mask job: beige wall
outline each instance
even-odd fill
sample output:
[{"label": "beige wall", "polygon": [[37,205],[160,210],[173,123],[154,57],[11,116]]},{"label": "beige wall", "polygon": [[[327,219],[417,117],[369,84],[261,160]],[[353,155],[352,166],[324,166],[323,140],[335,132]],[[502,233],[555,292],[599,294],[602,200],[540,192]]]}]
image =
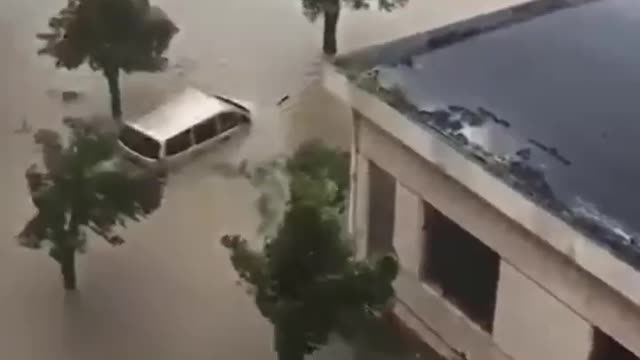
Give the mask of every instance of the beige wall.
[{"label": "beige wall", "polygon": [[[507,354],[518,360],[566,360],[587,360],[592,344],[592,326],[506,262],[501,262],[494,327],[493,339],[466,319],[464,315],[437,295],[438,293],[419,282],[424,247],[425,243],[423,225],[423,200],[417,195],[398,182],[396,187],[395,222],[393,243],[400,260],[403,272],[396,286],[404,305],[415,311],[437,326],[441,331],[461,340],[446,344],[454,348],[463,349],[475,358],[504,359]],[[364,156],[359,155],[362,161],[368,161]],[[430,332],[426,332],[430,338],[435,338]]]},{"label": "beige wall", "polygon": [[[358,160],[357,187],[367,179],[366,163],[370,158],[395,177],[400,185],[397,195],[396,219],[408,227],[396,231],[394,241],[403,265],[403,272],[396,284],[399,297],[452,347],[467,352],[469,359],[509,359],[501,349],[514,354],[514,359],[584,359],[590,347],[590,338],[586,334],[587,323],[596,324],[636,354],[640,354],[640,309],[599,280],[577,267],[572,261],[549,246],[443,173],[436,167],[391,137],[374,124],[365,119],[358,122]],[[420,283],[417,273],[420,261],[416,256],[420,248],[418,240],[421,235],[416,208],[421,199],[425,199],[476,236],[495,251],[511,265],[505,272],[507,277],[504,284],[500,283],[500,298],[497,311],[496,336],[500,349],[495,345],[493,339],[469,321],[455,308]],[[551,332],[545,333],[540,321],[547,320],[550,326],[566,323],[569,342],[566,348],[552,341],[548,355],[536,355],[539,345],[532,342],[529,347],[524,346],[526,339],[540,332],[544,335],[558,334]],[[361,218],[367,201],[359,196],[356,212]],[[518,308],[524,312],[533,309],[533,313],[513,317]],[[531,296],[509,299],[525,292]],[[508,270],[513,268],[522,276],[518,277]]]},{"label": "beige wall", "polygon": [[420,198],[397,182],[396,185],[394,233],[393,244],[403,268],[414,276],[419,277],[423,248],[422,229],[423,221],[422,202]]},{"label": "beige wall", "polygon": [[[428,170],[438,173],[434,180],[447,176],[456,179],[454,185],[461,189],[446,196],[431,191],[431,195],[446,205],[448,196],[458,197],[472,192],[477,205],[467,203],[462,206],[453,206],[461,217],[470,212],[466,209],[472,205],[476,208],[486,207],[490,210],[485,217],[492,217],[498,213],[501,220],[497,223],[505,223],[510,220],[518,226],[508,228],[520,232],[527,232],[526,237],[544,244],[549,249],[548,253],[566,260],[574,268],[582,269],[613,289],[635,306],[630,309],[640,308],[640,273],[625,262],[621,261],[604,248],[540,206],[488,172],[479,164],[471,161],[432,131],[425,130],[423,126],[413,121],[407,121],[406,117],[376,97],[355,86],[344,76],[336,72],[332,65],[327,64],[323,70],[323,82],[325,87],[339,99],[357,109],[381,130],[389,134],[399,147],[409,150],[414,157],[415,162],[431,164]],[[604,331],[622,340],[623,344],[640,352],[639,331],[621,331],[608,325],[606,317],[594,320]],[[406,156],[390,160],[389,167],[398,170],[407,168],[403,160]],[[426,182],[415,187],[403,179],[400,181],[417,193],[430,191],[416,188],[433,181],[427,176]],[[579,305],[585,307],[590,307],[602,297],[598,294],[593,301]],[[417,179],[418,174],[409,174],[408,178]],[[509,241],[502,236],[494,241]],[[478,205],[482,202],[490,203],[492,206]],[[469,219],[478,223],[481,219]],[[573,304],[575,299],[565,301]],[[582,298],[591,295],[583,293]],[[425,168],[422,163],[416,166]]]},{"label": "beige wall", "polygon": [[511,357],[502,351],[494,342],[491,336],[470,320],[460,311],[440,296],[438,292],[421,283],[419,279],[403,270],[399,275],[395,283],[396,294],[400,302],[406,306],[435,333],[439,335],[447,345],[458,352],[465,354],[468,360],[520,360]]},{"label": "beige wall", "polygon": [[551,360],[587,360],[592,346],[592,326],[585,321],[537,285],[528,279],[510,265],[503,261],[501,265],[495,318],[494,323],[494,340],[503,350],[519,360],[538,360],[542,359]]},{"label": "beige wall", "polygon": [[358,153],[355,161],[357,167],[355,187],[351,190],[355,192],[352,196],[355,197],[355,205],[353,226],[354,230],[352,234],[355,238],[356,246],[356,254],[358,258],[362,258],[366,257],[367,251],[368,227],[368,218],[369,202],[368,198],[369,186],[369,168],[368,159]]}]

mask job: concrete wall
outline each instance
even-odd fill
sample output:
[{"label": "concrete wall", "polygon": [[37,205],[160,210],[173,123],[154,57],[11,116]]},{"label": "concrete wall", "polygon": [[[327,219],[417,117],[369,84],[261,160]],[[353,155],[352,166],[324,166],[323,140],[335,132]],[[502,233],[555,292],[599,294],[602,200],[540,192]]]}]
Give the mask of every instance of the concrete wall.
[{"label": "concrete wall", "polygon": [[[591,347],[591,324],[597,325],[636,354],[640,354],[640,310],[621,295],[577,266],[571,260],[542,241],[445,174],[367,119],[357,116],[358,167],[356,187],[366,186],[368,161],[373,161],[398,179],[395,217],[399,223],[394,235],[394,244],[402,263],[402,272],[396,284],[398,296],[420,319],[450,347],[465,352],[469,359],[559,359],[586,360]],[[423,198],[472,233],[503,258],[496,311],[494,336],[483,331],[434,291],[421,283],[419,273],[422,251],[421,206]],[[359,195],[355,213],[358,218],[366,217],[364,191],[356,190]],[[359,228],[365,229],[366,225],[361,218]],[[367,245],[360,239],[360,246]],[[364,233],[360,229],[358,237]]]},{"label": "concrete wall", "polygon": [[547,213],[444,143],[441,139],[405,117],[373,96],[353,86],[344,77],[325,67],[324,84],[337,98],[350,104],[367,117],[358,128],[358,150],[363,157],[374,161],[391,174],[405,187],[420,197],[425,199],[476,236],[524,275],[553,295],[558,300],[588,322],[598,327],[636,354],[640,354],[640,279],[640,273],[632,269],[558,219]]},{"label": "concrete wall", "polygon": [[[477,357],[498,359],[505,358],[507,354],[518,360],[558,359],[587,360],[592,344],[592,326],[506,262],[501,262],[494,327],[493,340],[444,300],[438,297],[439,292],[420,283],[420,272],[424,254],[423,250],[428,240],[423,229],[424,215],[423,199],[398,182],[396,189],[396,202],[394,246],[401,262],[403,272],[397,286],[404,305],[412,304],[409,309],[416,310],[419,317],[429,313],[428,319],[433,323],[441,323],[439,329],[454,328],[449,324],[456,323],[457,329],[448,330],[458,338],[474,338],[465,346],[464,342],[449,345],[454,347],[465,348]],[[477,350],[482,346],[487,350]]]},{"label": "concrete wall", "polygon": [[401,183],[396,182],[395,213],[395,220],[393,244],[403,268],[414,276],[419,277],[424,242],[422,238],[423,213],[421,199],[409,190],[404,187]]},{"label": "concrete wall", "polygon": [[528,279],[504,260],[501,264],[496,311],[494,323],[494,340],[503,350],[519,360],[538,360],[542,359],[555,360],[571,359],[576,360],[587,360],[592,347],[592,326],[562,304],[536,284]]}]

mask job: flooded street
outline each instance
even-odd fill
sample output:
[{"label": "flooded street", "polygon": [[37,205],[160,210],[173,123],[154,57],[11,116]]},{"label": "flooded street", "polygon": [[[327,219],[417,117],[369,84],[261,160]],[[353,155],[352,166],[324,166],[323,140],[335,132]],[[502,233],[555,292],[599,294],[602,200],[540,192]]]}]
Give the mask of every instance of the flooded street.
[{"label": "flooded street", "polygon": [[[251,236],[259,220],[252,204],[257,194],[246,182],[214,177],[210,166],[219,161],[260,160],[291,151],[304,140],[319,136],[333,145],[346,147],[351,137],[347,109],[333,106],[318,84],[322,62],[319,24],[310,25],[300,12],[298,0],[234,1],[198,0],[187,1],[158,0],[153,3],[162,7],[181,28],[168,53],[172,65],[167,73],[126,75],[122,80],[125,118],[138,116],[160,104],[171,94],[188,85],[254,102],[259,111],[249,136],[235,139],[171,176],[163,207],[148,220],[131,226],[124,234],[128,243],[116,249],[95,238],[78,263],[79,291],[73,295],[64,294],[57,266],[44,252],[19,248],[13,238],[33,212],[23,175],[26,168],[37,155],[31,135],[16,131],[25,123],[27,128],[60,128],[63,114],[108,116],[108,93],[104,77],[85,68],[72,72],[54,69],[52,59],[36,57],[36,33],[45,30],[46,19],[64,4],[64,0],[46,0],[35,5],[23,0],[1,0],[4,9],[0,15],[0,43],[5,50],[0,58],[0,144],[0,166],[2,170],[0,234],[0,349],[7,360],[82,360],[273,359],[270,326],[257,312],[251,298],[236,284],[237,276],[229,263],[228,254],[217,242],[221,233],[236,232]],[[376,24],[416,9],[411,7],[394,14],[344,15],[345,27],[356,29],[343,36],[344,46],[353,46],[368,36],[364,26],[352,26],[354,19],[371,23],[372,33],[381,31]],[[335,345],[326,350],[325,358],[350,359],[349,350]],[[82,92],[78,103],[63,105],[60,100],[63,89]],[[279,108],[275,103],[286,94],[291,98]]]}]

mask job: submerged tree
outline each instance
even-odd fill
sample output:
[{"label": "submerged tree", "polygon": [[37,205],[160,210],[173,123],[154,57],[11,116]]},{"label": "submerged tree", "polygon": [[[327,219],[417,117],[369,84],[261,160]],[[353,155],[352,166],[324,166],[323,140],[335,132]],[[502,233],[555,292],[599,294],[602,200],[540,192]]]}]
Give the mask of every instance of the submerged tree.
[{"label": "submerged tree", "polygon": [[155,6],[150,6],[148,0],[68,0],[67,6],[49,20],[50,33],[37,35],[47,43],[38,53],[49,55],[55,59],[57,67],[75,69],[86,62],[95,71],[101,71],[107,80],[111,99],[111,109],[114,119],[120,120],[122,115],[119,80],[120,72],[144,71],[149,72],[162,71],[166,66],[167,60],[163,55],[168,48],[171,40],[178,31],[177,27],[161,9]]},{"label": "submerged tree", "polygon": [[138,169],[124,168],[115,154],[113,139],[77,121],[66,123],[71,135],[66,143],[58,133],[50,130],[38,130],[33,137],[42,150],[42,164],[30,166],[25,175],[33,203],[37,211],[18,236],[19,243],[26,247],[36,249],[47,247],[50,255],[60,266],[65,289],[72,290],[76,288],[75,253],[84,251],[89,231],[101,237],[112,245],[121,245],[124,241],[116,232],[117,228],[125,226],[127,221],[139,221],[157,209],[161,205],[165,177],[163,172]]},{"label": "submerged tree", "polygon": [[[337,52],[337,26],[342,6],[345,5],[350,8],[357,10],[369,9],[373,0],[302,0],[303,10],[306,17],[313,22],[322,14],[324,18],[323,50],[324,54],[333,55]],[[385,11],[391,11],[406,4],[409,0],[377,0],[378,8]]]},{"label": "submerged tree", "polygon": [[351,245],[344,235],[343,222],[344,196],[338,194],[345,191],[346,182],[340,184],[348,174],[347,159],[340,153],[323,152],[317,145],[304,146],[286,165],[290,173],[289,202],[279,229],[274,237],[266,240],[263,248],[259,251],[251,249],[247,241],[236,234],[222,237],[222,244],[231,250],[231,261],[239,275],[253,291],[258,309],[274,326],[274,345],[280,360],[300,360],[328,342],[331,335],[346,330],[354,319],[376,318],[390,305],[394,292],[391,284],[397,275],[398,265],[394,255],[385,255],[374,261],[355,260]]}]

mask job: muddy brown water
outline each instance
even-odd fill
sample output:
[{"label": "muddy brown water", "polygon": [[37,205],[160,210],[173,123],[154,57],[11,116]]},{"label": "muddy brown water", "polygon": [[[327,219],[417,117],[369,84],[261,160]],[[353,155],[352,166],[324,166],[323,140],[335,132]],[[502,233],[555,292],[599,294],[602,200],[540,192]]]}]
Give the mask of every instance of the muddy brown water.
[{"label": "muddy brown water", "polygon": [[[302,17],[296,0],[250,1],[195,0],[187,2],[171,0],[156,1],[182,28],[169,53],[172,63],[170,70],[162,74],[126,76],[123,81],[124,117],[135,117],[158,105],[171,94],[188,85],[254,102],[260,110],[250,133],[201,158],[171,177],[163,207],[147,221],[130,226],[124,233],[128,243],[115,249],[93,240],[86,254],[80,257],[78,268],[80,290],[74,295],[63,294],[57,267],[44,253],[19,248],[12,238],[33,212],[23,179],[24,170],[38,154],[27,131],[39,128],[60,128],[62,115],[108,115],[107,85],[101,76],[86,69],[72,72],[54,69],[50,59],[36,57],[35,33],[45,30],[46,18],[64,4],[64,0],[33,2],[21,0],[1,0],[0,19],[0,115],[0,166],[2,177],[0,192],[0,358],[9,360],[216,359],[273,359],[270,326],[260,317],[250,297],[236,283],[237,277],[217,239],[221,233],[238,232],[251,236],[259,221],[252,205],[257,193],[245,182],[212,177],[210,167],[214,162],[264,159],[290,151],[307,138],[321,137],[333,145],[347,147],[350,135],[347,109],[333,106],[317,84],[320,73],[319,31]],[[349,359],[350,350],[337,344],[318,357]],[[79,99],[64,106],[60,100],[62,91],[80,91]],[[280,107],[275,105],[285,94],[291,97]],[[354,37],[367,37],[362,28]],[[380,20],[389,21],[388,15],[381,15]]]}]

